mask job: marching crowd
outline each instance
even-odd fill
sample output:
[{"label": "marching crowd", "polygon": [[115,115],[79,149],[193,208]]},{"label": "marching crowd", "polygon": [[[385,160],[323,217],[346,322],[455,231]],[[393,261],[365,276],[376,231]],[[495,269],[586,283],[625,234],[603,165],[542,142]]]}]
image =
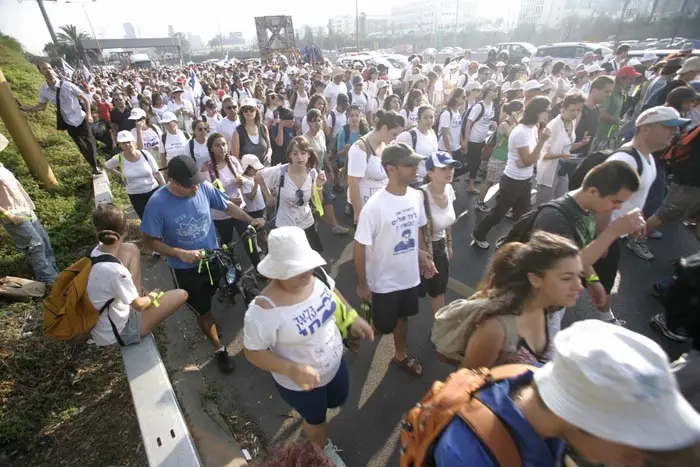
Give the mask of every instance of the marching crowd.
[{"label": "marching crowd", "polygon": [[[443,67],[413,55],[400,81],[389,81],[386,67],[311,65],[279,58],[272,61],[131,70],[94,69],[90,83],[73,83],[58,76],[49,63],[38,64],[45,78],[36,107],[19,104],[25,112],[43,111],[49,103],[56,105],[58,130],[67,130],[96,175],[104,168],[122,181],[141,224],[141,247],[168,259],[176,289],[146,293],[141,287],[140,249],[124,241],[128,233],[124,212],[112,204],[98,206],[92,216],[99,236],[85,293],[100,314],[91,336],[98,345],[132,345],[185,303],[197,314],[198,324],[212,344],[220,369],[227,374],[235,370],[210,310],[223,271],[202,266],[203,251],[228,243],[250,225],[269,232],[262,249],[247,252],[265,287],[245,312],[244,353],[251,364],[271,374],[280,397],[300,414],[308,440],[303,456],[318,451],[313,465],[345,465],[327,434],[326,410],[343,405],[349,393],[349,375],[343,352],[353,339],[393,334],[393,363],[414,377],[422,376],[425,364],[409,351],[408,325],[426,295],[435,318],[430,335],[438,359],[466,369],[492,368],[495,376],[474,387],[475,372],[457,372],[440,391],[434,387],[420,411],[436,413],[456,402],[445,394],[455,387],[479,389],[479,399],[498,419],[502,435],[484,434],[456,410],[425,444],[421,426],[403,422],[402,465],[561,465],[575,458],[611,465],[697,465],[700,430],[696,384],[686,389],[656,342],[626,329],[609,306],[623,247],[645,260],[654,260],[646,239],[661,238],[660,226],[682,221],[700,233],[694,218],[700,210],[700,58],[684,51],[659,61],[652,52],[638,60],[627,58],[628,47],[620,46],[610,58],[587,53],[576,68],[547,58],[535,71],[493,51],[484,64],[471,60],[470,52]],[[37,279],[52,285],[58,276],[49,240],[26,193],[11,173],[0,166],[0,212],[3,224],[31,264]],[[473,196],[478,222],[470,237],[472,248],[497,248],[474,296],[446,304],[444,298],[455,248],[467,248],[469,240],[453,235],[455,198]],[[316,225],[325,221],[334,235],[349,235],[352,230],[338,219],[341,210],[352,224],[359,307],[346,337],[335,321],[338,308],[351,308],[324,270],[323,242]],[[667,338],[698,344],[697,300],[652,317],[650,323]],[[585,287],[600,316],[560,330],[565,311],[575,305]],[[656,295],[669,299],[682,282],[677,275],[654,285]],[[504,239],[489,238],[489,233],[507,217],[518,219]],[[527,364],[515,372],[498,373],[505,364]],[[96,140],[110,159],[100,163]],[[685,359],[698,369],[697,350]],[[456,177],[466,180],[466,191],[457,191]],[[700,294],[696,283],[687,298]]]}]

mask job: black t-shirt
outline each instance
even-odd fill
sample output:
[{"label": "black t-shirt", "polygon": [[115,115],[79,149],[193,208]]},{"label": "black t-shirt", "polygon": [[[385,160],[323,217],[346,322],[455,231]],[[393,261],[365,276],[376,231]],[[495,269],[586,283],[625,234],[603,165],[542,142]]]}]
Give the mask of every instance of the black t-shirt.
[{"label": "black t-shirt", "polygon": [[[576,142],[581,141],[586,133],[587,132],[590,137],[592,142],[596,134],[599,122],[600,114],[598,106],[592,109],[591,109],[584,105],[582,111],[581,117],[576,128]],[[588,155],[591,145],[589,142],[589,144],[578,149],[575,152],[579,154]]]},{"label": "black t-shirt", "polygon": [[120,111],[116,108],[111,108],[110,114],[111,122],[117,126],[117,131],[129,131],[135,127],[135,120],[129,120],[128,117],[130,116],[131,110],[129,107],[125,107],[124,112]]},{"label": "black t-shirt", "polygon": [[533,225],[533,231],[541,230],[546,232],[563,236],[575,242],[580,248],[584,248],[594,240],[596,236],[596,226],[595,215],[581,208],[572,196],[566,194],[563,198],[562,207],[567,211],[568,216],[558,209],[553,207],[543,207],[537,216]]}]

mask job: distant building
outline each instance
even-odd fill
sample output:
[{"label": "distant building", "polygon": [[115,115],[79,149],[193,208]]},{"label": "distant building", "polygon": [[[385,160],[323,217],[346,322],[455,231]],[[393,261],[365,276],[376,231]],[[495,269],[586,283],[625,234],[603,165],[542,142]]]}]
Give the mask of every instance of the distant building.
[{"label": "distant building", "polygon": [[380,36],[389,34],[391,30],[389,17],[385,16],[376,16],[378,15],[371,16],[364,13],[360,13],[359,22],[360,20],[360,25],[359,32],[361,37],[364,37],[374,35]]},{"label": "distant building", "polygon": [[138,38],[137,32],[136,31],[132,23],[128,22],[127,23],[123,23],[124,33],[124,38],[127,39],[133,39]]},{"label": "distant building", "polygon": [[204,43],[202,38],[201,35],[198,35],[189,33],[187,34],[191,49],[199,49],[204,47]]},{"label": "distant building", "polygon": [[400,32],[423,34],[430,34],[440,31],[460,30],[468,23],[470,19],[474,19],[477,11],[477,2],[473,0],[410,0],[391,8],[391,29],[395,32]]},{"label": "distant building", "polygon": [[554,27],[560,23],[564,15],[565,8],[565,2],[558,0],[521,0],[518,18],[518,25],[530,25],[541,26],[546,25],[550,27]]},{"label": "distant building", "polygon": [[174,27],[172,25],[168,25],[168,37],[174,37],[175,33]]},{"label": "distant building", "polygon": [[334,34],[355,35],[355,15],[338,15],[330,18],[330,23],[332,26]]}]

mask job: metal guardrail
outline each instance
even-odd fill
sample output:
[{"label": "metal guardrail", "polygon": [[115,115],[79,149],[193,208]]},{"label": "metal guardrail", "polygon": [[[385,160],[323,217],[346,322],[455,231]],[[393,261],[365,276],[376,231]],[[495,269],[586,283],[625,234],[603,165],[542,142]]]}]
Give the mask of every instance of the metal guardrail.
[{"label": "metal guardrail", "polygon": [[[194,441],[189,431],[155,341],[151,334],[142,339],[139,344],[121,347],[122,357],[149,465],[153,467],[201,467],[202,463],[197,452]],[[108,178],[105,173],[92,177],[96,205],[113,201]]]}]

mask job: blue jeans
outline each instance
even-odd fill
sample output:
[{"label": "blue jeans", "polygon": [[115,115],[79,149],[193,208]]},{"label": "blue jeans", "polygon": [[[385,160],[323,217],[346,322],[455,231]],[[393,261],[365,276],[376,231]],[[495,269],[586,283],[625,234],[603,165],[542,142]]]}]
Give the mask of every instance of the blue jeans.
[{"label": "blue jeans", "polygon": [[4,223],[2,224],[14,239],[16,248],[24,254],[26,260],[32,268],[34,273],[35,279],[48,284],[52,284],[56,279],[58,274],[54,255],[49,238],[46,232],[38,219],[33,221],[25,220],[20,224]]}]

